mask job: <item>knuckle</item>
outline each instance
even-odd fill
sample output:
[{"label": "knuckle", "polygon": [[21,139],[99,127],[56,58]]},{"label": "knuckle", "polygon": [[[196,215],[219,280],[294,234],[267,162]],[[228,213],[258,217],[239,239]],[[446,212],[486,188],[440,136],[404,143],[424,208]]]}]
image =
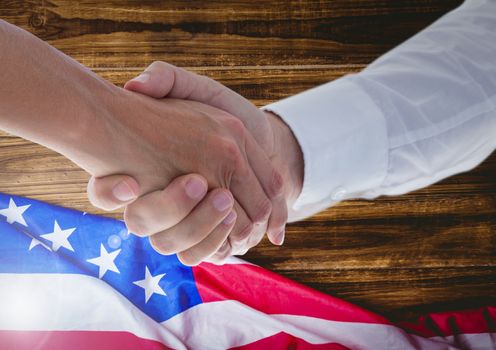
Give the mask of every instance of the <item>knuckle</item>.
[{"label": "knuckle", "polygon": [[272,204],[269,200],[265,198],[258,206],[256,212],[253,217],[252,220],[255,224],[259,223],[263,223],[267,221],[272,211]]},{"label": "knuckle", "polygon": [[141,237],[145,237],[149,235],[148,229],[146,223],[141,214],[139,210],[135,209],[135,206],[130,205],[125,209],[124,216],[124,220],[129,231],[136,235]]},{"label": "knuckle", "polygon": [[257,245],[262,240],[265,235],[266,231],[266,226],[264,225],[257,225],[251,235],[248,238],[243,244],[245,248],[249,249]]},{"label": "knuckle", "polygon": [[247,253],[247,252],[251,247],[248,243],[248,241],[245,241],[241,244],[236,245],[232,244],[231,256],[232,255],[243,255]]},{"label": "knuckle", "polygon": [[260,232],[262,233],[255,234],[250,236],[250,239],[246,242],[245,246],[248,250],[258,245],[263,239],[265,235],[265,232]]},{"label": "knuckle", "polygon": [[233,243],[237,243],[245,240],[251,235],[254,230],[254,224],[250,221],[248,221],[243,227],[242,225],[242,229],[237,232],[235,232],[231,233],[230,238]]},{"label": "knuckle", "polygon": [[225,171],[232,173],[233,172],[241,167],[246,167],[244,157],[243,157],[238,145],[233,140],[223,137],[218,136],[213,142],[213,146],[214,154],[221,155],[221,161]]},{"label": "knuckle", "polygon": [[107,211],[109,211],[113,209],[110,205],[100,198],[95,192],[88,189],[87,192],[87,196],[89,201],[94,207]]},{"label": "knuckle", "polygon": [[201,263],[201,259],[197,257],[194,253],[190,252],[182,252],[177,255],[179,260],[183,265],[190,266],[195,266],[200,264]]},{"label": "knuckle", "polygon": [[231,255],[232,247],[229,241],[230,240],[226,240],[219,250],[211,257],[211,260],[215,263],[219,265],[223,265],[225,261],[226,258]]},{"label": "knuckle", "polygon": [[163,255],[171,255],[177,253],[174,248],[173,243],[167,236],[163,235],[156,234],[150,237],[149,236],[149,240],[150,244],[154,250]]},{"label": "knuckle", "polygon": [[243,249],[242,249],[239,251],[235,253],[235,255],[242,256],[246,254],[249,250],[249,248],[245,248]]},{"label": "knuckle", "polygon": [[240,255],[240,253],[246,249],[246,245],[244,243],[242,244],[236,244],[232,243],[232,246],[231,255]]},{"label": "knuckle", "polygon": [[233,117],[227,117],[223,122],[225,126],[232,134],[238,141],[244,141],[244,140],[246,136],[246,129],[243,123],[240,119]]},{"label": "knuckle", "polygon": [[271,177],[271,181],[269,185],[269,190],[271,197],[274,197],[279,195],[282,194],[283,190],[284,181],[282,176],[277,170],[273,170],[272,173]]},{"label": "knuckle", "polygon": [[238,146],[235,142],[229,140],[225,142],[224,142],[222,146],[223,153],[231,163],[238,163],[240,162],[242,158],[241,153]]},{"label": "knuckle", "polygon": [[96,207],[105,210],[111,210],[115,208],[115,204],[109,201],[102,186],[98,185],[101,183],[98,180],[92,177],[88,183],[87,188],[87,192],[88,198],[91,204]]},{"label": "knuckle", "polygon": [[209,142],[211,147],[216,151],[225,155],[227,154],[231,155],[235,155],[236,149],[234,142],[217,131],[214,131],[214,135],[211,136]]}]

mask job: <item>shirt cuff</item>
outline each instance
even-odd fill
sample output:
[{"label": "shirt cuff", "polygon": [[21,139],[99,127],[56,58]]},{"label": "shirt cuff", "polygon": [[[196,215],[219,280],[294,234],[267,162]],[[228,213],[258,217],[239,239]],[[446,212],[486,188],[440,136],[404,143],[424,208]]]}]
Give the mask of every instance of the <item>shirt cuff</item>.
[{"label": "shirt cuff", "polygon": [[301,147],[304,159],[304,181],[302,191],[292,209],[296,212],[296,217],[301,218],[312,214],[344,199],[356,198],[380,186],[387,174],[388,150],[388,143],[386,125],[382,112],[370,96],[353,81],[354,76],[350,75],[263,107],[280,116],[292,130]]}]

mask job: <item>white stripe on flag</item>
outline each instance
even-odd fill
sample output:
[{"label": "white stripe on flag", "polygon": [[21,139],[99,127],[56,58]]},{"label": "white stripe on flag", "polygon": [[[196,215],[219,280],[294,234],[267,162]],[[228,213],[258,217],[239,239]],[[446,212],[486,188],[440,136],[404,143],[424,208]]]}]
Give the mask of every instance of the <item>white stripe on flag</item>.
[{"label": "white stripe on flag", "polygon": [[186,348],[201,348],[224,349],[248,344],[283,331],[314,344],[322,344],[336,342],[353,349],[447,349],[446,344],[439,343],[416,337],[409,337],[396,327],[387,325],[330,321],[305,316],[285,315],[267,315],[234,301],[224,301],[200,304],[160,324],[155,322],[107,284],[99,279],[82,275],[54,274],[0,274],[0,309],[2,313],[0,320],[0,330],[38,330],[123,331],[132,333],[139,337],[159,341],[169,347],[179,349]]},{"label": "white stripe on flag", "polygon": [[[179,335],[186,325],[195,332],[184,332],[183,341],[192,349],[225,349],[245,345],[281,332],[287,333],[313,344],[337,343],[352,349],[424,349],[447,350],[453,348],[419,337],[411,337],[396,327],[389,325],[330,321],[306,316],[286,315],[268,315],[252,309],[235,301],[220,301],[198,305],[162,323],[167,328],[173,330]],[[222,332],[216,332],[212,330],[222,330]]]},{"label": "white stripe on flag", "polygon": [[104,282],[93,277],[82,275],[58,274],[0,274],[0,330],[41,331],[61,330],[98,331],[120,331],[129,332],[141,338],[159,341],[169,347],[177,349],[186,349],[180,340],[171,332],[149,317],[136,307],[128,300]]}]

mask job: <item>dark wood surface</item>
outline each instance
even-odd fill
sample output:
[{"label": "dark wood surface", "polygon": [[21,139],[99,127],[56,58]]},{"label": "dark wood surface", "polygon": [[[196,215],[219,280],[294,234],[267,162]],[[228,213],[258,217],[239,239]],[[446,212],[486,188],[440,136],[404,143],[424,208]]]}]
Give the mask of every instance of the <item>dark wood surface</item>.
[{"label": "dark wood surface", "polygon": [[[461,2],[457,0],[377,1],[370,0],[302,1],[148,1],[95,0],[76,1],[54,0],[10,1],[0,0],[0,17],[24,28],[76,59],[113,83],[121,85],[154,60],[163,60],[215,78],[260,105],[282,98],[363,68],[374,59],[428,25]],[[466,308],[496,302],[496,154],[474,170],[455,176],[435,185],[404,196],[383,198],[373,201],[348,201],[306,220],[289,226],[285,245],[279,249],[265,242],[246,255],[247,259],[295,280],[395,319],[410,318],[428,309]],[[0,134],[0,191],[23,195],[94,213],[102,213],[88,205],[85,194],[86,174],[64,158],[42,147],[12,136]],[[120,218],[120,212],[105,214]]]}]

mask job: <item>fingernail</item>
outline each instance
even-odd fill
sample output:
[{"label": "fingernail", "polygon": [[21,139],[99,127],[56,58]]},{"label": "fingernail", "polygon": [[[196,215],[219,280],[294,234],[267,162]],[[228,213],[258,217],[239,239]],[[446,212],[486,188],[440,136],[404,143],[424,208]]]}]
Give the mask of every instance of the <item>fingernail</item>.
[{"label": "fingernail", "polygon": [[122,181],[113,187],[112,192],[113,196],[118,200],[122,202],[126,202],[136,198],[137,196],[133,191],[131,187],[128,185],[126,181]]},{"label": "fingernail", "polygon": [[221,192],[216,195],[213,199],[213,205],[215,209],[221,212],[222,212],[229,208],[232,204],[232,200],[230,196],[223,192]]},{"label": "fingernail", "polygon": [[236,218],[236,213],[233,211],[232,210],[224,220],[223,219],[223,224],[225,225],[229,225],[233,223]]},{"label": "fingernail", "polygon": [[197,178],[190,178],[185,185],[185,191],[188,197],[195,200],[199,199],[203,197],[207,190],[207,187],[205,183]]},{"label": "fingernail", "polygon": [[281,245],[284,243],[285,233],[284,227],[276,236],[275,239],[275,243],[280,246]]},{"label": "fingernail", "polygon": [[145,83],[149,81],[150,77],[150,75],[145,73],[143,73],[130,80],[135,81],[142,83]]}]

